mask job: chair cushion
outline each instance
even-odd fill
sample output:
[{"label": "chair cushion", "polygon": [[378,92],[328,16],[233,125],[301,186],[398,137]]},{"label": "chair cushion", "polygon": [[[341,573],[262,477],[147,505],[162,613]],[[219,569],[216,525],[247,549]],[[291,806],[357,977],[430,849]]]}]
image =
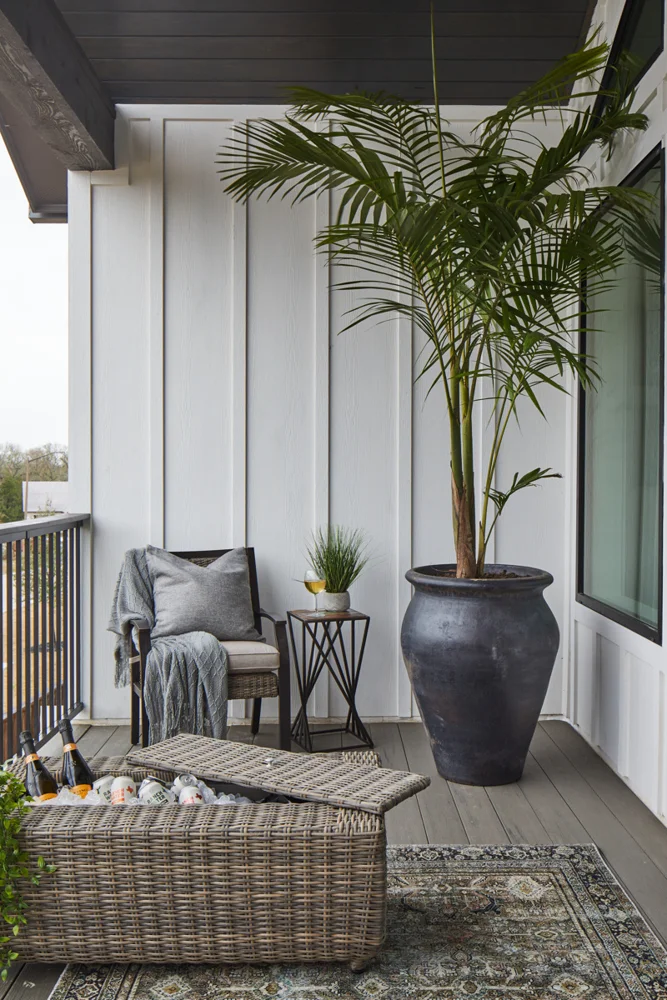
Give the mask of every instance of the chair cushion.
[{"label": "chair cushion", "polygon": [[249,641],[222,641],[222,645],[226,650],[229,656],[229,674],[268,672],[277,670],[280,662],[278,650],[265,642]]},{"label": "chair cushion", "polygon": [[248,640],[260,642],[262,637],[255,628],[246,551],[242,548],[233,549],[204,567],[195,564],[162,549],[147,546],[147,562],[153,588],[155,623],[152,633],[153,638],[178,635],[195,631],[208,632],[219,640]]}]

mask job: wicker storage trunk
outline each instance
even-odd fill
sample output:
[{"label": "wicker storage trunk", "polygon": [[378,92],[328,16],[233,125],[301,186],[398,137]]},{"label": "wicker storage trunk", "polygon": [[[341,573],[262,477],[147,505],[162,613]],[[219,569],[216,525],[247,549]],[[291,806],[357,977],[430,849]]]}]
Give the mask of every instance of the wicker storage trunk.
[{"label": "wicker storage trunk", "polygon": [[[383,811],[427,785],[429,778],[378,769],[375,755],[289,754],[183,735],[126,758],[93,759],[95,774],[130,774],[137,780],[151,774],[171,779],[178,772],[193,772],[203,779],[233,782],[314,801],[255,803],[249,805],[34,807],[22,824],[22,844],[34,865],[39,855],[57,866],[55,874],[44,876],[41,886],[25,888],[29,919],[18,940],[21,960],[46,962],[253,963],[341,961],[361,969],[377,952],[384,938],[386,907],[386,841]],[[368,789],[367,808],[360,808],[364,787]]]}]

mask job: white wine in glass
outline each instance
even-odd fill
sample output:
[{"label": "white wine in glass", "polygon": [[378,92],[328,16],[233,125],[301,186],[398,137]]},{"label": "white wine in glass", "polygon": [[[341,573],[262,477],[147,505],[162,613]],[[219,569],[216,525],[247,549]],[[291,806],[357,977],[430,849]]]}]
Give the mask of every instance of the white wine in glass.
[{"label": "white wine in glass", "polygon": [[326,587],[326,580],[321,578],[319,574],[314,569],[308,569],[304,575],[304,585],[309,592],[315,596],[315,615],[321,614],[318,608],[318,594],[322,592]]}]

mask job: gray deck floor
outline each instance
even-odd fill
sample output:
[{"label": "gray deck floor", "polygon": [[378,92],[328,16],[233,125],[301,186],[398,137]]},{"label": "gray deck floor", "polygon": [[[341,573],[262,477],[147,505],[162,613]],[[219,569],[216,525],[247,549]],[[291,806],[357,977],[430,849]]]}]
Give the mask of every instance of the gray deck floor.
[{"label": "gray deck floor", "polygon": [[[389,843],[460,843],[485,844],[594,843],[663,941],[667,941],[667,830],[567,723],[545,722],[538,727],[522,781],[514,785],[491,788],[456,785],[437,776],[423,728],[419,723],[371,725],[371,733],[385,766],[422,772],[432,776],[432,786],[390,812],[387,817]],[[59,975],[62,967],[32,964],[15,968],[11,981],[0,989],[0,1000],[45,1000]],[[130,749],[129,727],[81,726],[74,727],[78,743],[85,756],[124,754]],[[277,747],[277,727],[264,724],[255,743]],[[253,742],[247,726],[230,728],[230,739]],[[340,745],[338,737],[329,737],[331,747]],[[59,740],[55,741],[53,752],[58,753]]]}]

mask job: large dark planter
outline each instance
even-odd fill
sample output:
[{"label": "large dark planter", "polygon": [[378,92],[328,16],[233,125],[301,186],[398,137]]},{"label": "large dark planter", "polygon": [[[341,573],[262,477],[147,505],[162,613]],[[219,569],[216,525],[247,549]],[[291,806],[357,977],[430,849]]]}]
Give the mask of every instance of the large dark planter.
[{"label": "large dark planter", "polygon": [[455,782],[479,785],[504,784],[519,780],[547,690],[559,643],[559,629],[542,593],[553,581],[551,574],[529,567],[503,565],[487,566],[487,572],[511,574],[501,578],[459,579],[444,574],[456,568],[445,564],[414,568],[405,575],[415,590],[403,622],[401,641],[405,661],[439,774]]}]

